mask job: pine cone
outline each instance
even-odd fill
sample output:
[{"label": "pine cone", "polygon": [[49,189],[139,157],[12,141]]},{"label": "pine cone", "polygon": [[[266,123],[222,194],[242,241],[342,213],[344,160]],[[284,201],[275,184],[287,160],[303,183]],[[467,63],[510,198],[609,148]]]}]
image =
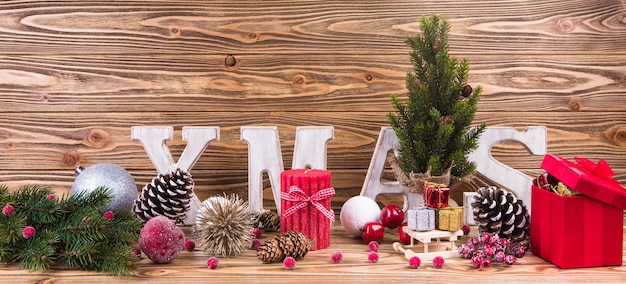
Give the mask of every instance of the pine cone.
[{"label": "pine cone", "polygon": [[138,218],[144,222],[154,217],[162,215],[170,219],[177,224],[182,224],[190,207],[190,200],[193,195],[194,181],[189,173],[180,169],[177,169],[167,174],[160,174],[156,177],[148,184],[143,187],[141,194],[135,202],[133,207],[133,211]]},{"label": "pine cone", "polygon": [[265,210],[261,212],[252,213],[253,217],[253,227],[261,229],[268,231],[278,231],[280,228],[280,216],[276,212],[269,210]]},{"label": "pine cone", "polygon": [[472,205],[474,215],[474,219],[478,224],[479,232],[496,233],[502,238],[508,238],[511,243],[511,247],[523,246],[526,250],[528,248],[529,236],[530,219],[527,208],[524,205],[522,200],[518,200],[511,192],[506,193],[501,189],[492,186],[487,188],[483,187],[478,190],[478,195],[474,197],[474,201]]},{"label": "pine cone", "polygon": [[280,234],[273,239],[260,246],[257,251],[257,257],[265,263],[281,262],[287,257],[293,257],[296,261],[304,258],[311,246],[311,240],[309,240],[307,236],[300,232],[294,231],[289,231]]}]

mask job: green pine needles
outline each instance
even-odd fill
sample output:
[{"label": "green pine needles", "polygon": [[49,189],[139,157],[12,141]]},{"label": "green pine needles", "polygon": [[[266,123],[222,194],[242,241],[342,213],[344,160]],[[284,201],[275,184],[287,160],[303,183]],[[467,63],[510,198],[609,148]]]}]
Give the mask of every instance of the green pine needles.
[{"label": "green pine needles", "polygon": [[109,189],[99,188],[91,192],[75,194],[68,197],[57,198],[48,187],[27,186],[10,193],[6,186],[0,184],[0,206],[2,210],[0,217],[0,262],[18,262],[20,267],[31,270],[44,270],[53,265],[64,264],[70,268],[101,271],[114,275],[125,276],[132,275],[139,257],[132,250],[137,240],[142,225],[129,211],[103,212],[103,207],[109,203]]},{"label": "green pine needles", "polygon": [[436,14],[429,17],[423,17],[419,20],[422,34],[407,38],[407,44],[411,46],[410,59],[415,68],[406,75],[406,87],[408,91],[407,101],[402,101],[395,95],[391,95],[391,102],[397,113],[389,113],[388,118],[399,139],[399,166],[408,177],[412,173],[429,173],[434,176],[446,174],[449,170],[452,177],[462,178],[475,171],[475,165],[467,160],[467,154],[478,147],[477,140],[486,127],[484,123],[470,129],[482,90],[480,85],[473,89],[467,84],[469,67],[467,58],[459,62],[448,54],[448,34],[451,26],[448,21]]}]

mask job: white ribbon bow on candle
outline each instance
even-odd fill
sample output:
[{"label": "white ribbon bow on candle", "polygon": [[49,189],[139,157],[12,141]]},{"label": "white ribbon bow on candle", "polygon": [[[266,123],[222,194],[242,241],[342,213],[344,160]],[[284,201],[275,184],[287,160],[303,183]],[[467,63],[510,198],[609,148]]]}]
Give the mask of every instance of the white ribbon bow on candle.
[{"label": "white ribbon bow on candle", "polygon": [[319,201],[329,198],[335,195],[335,190],[331,187],[323,189],[309,196],[301,189],[294,185],[289,188],[289,193],[281,192],[281,199],[289,201],[300,202],[293,206],[283,212],[284,217],[288,217],[293,214],[297,211],[305,207],[310,203],[322,213],[326,217],[333,222],[335,221],[335,217],[334,213],[330,210],[324,207]]}]

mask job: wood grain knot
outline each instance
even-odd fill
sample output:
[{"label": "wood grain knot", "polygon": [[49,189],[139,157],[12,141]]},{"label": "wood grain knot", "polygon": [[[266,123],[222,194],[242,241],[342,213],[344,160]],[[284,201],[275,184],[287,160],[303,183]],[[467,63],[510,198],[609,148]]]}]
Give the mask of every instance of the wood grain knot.
[{"label": "wood grain knot", "polygon": [[559,29],[564,32],[570,32],[574,29],[575,25],[574,24],[571,20],[567,19],[560,19],[557,23]]},{"label": "wood grain knot", "polygon": [[181,31],[179,27],[177,26],[172,26],[169,28],[170,36],[172,37],[179,38],[181,35]]},{"label": "wood grain knot", "polygon": [[85,138],[85,141],[92,146],[98,147],[102,147],[108,141],[109,135],[106,131],[99,129],[92,129]]},{"label": "wood grain knot", "polygon": [[626,146],[626,125],[617,125],[607,129],[604,133],[605,137],[616,145],[621,146]]},{"label": "wood grain knot", "polygon": [[258,38],[258,35],[255,33],[249,33],[248,36],[249,39],[253,40]]},{"label": "wood grain knot", "polygon": [[41,101],[45,102],[49,102],[51,98],[49,94],[45,93],[40,96]]},{"label": "wood grain knot", "polygon": [[293,84],[297,85],[301,85],[304,84],[305,80],[304,76],[300,75],[296,75],[295,77],[294,75],[293,81],[292,79]]},{"label": "wood grain knot", "polygon": [[365,77],[365,78],[367,81],[371,81],[373,78],[374,77],[370,74],[367,74]]},{"label": "wood grain knot", "polygon": [[227,55],[224,61],[224,65],[227,67],[232,67],[236,65],[237,64],[237,60],[236,59],[234,56],[229,54],[230,55]]},{"label": "wood grain knot", "polygon": [[77,167],[75,166],[79,165],[80,159],[80,153],[77,151],[74,150],[64,153],[62,160],[63,164],[69,167]]},{"label": "wood grain knot", "polygon": [[569,99],[568,106],[571,111],[580,111],[582,108],[582,100],[578,97],[572,97]]}]

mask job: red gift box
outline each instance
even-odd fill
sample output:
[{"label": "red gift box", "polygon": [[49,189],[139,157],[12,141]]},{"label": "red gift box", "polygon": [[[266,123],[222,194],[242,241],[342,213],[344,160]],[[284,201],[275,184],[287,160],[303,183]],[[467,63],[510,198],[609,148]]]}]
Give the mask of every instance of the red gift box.
[{"label": "red gift box", "polygon": [[586,159],[581,160],[583,165],[576,164],[556,156],[548,154],[544,158],[541,166],[550,174],[574,190],[583,194],[578,196],[561,196],[545,189],[533,185],[532,189],[530,234],[531,240],[531,251],[536,255],[545,259],[562,268],[573,268],[618,265],[622,265],[623,217],[623,209],[626,209],[626,190],[617,183],[595,169]]},{"label": "red gift box", "polygon": [[424,192],[424,202],[426,206],[433,208],[443,208],[448,207],[448,203],[450,192],[450,188],[443,184],[439,184],[431,183],[427,182],[424,186],[423,190]]},{"label": "red gift box", "polygon": [[335,195],[335,190],[331,186],[331,173],[325,170],[309,169],[293,169],[281,172],[281,232],[286,232],[292,230],[301,232],[314,242],[310,250],[322,249],[330,246],[330,233],[331,225],[335,220],[335,216],[333,212],[330,208],[331,204],[331,197]]}]

